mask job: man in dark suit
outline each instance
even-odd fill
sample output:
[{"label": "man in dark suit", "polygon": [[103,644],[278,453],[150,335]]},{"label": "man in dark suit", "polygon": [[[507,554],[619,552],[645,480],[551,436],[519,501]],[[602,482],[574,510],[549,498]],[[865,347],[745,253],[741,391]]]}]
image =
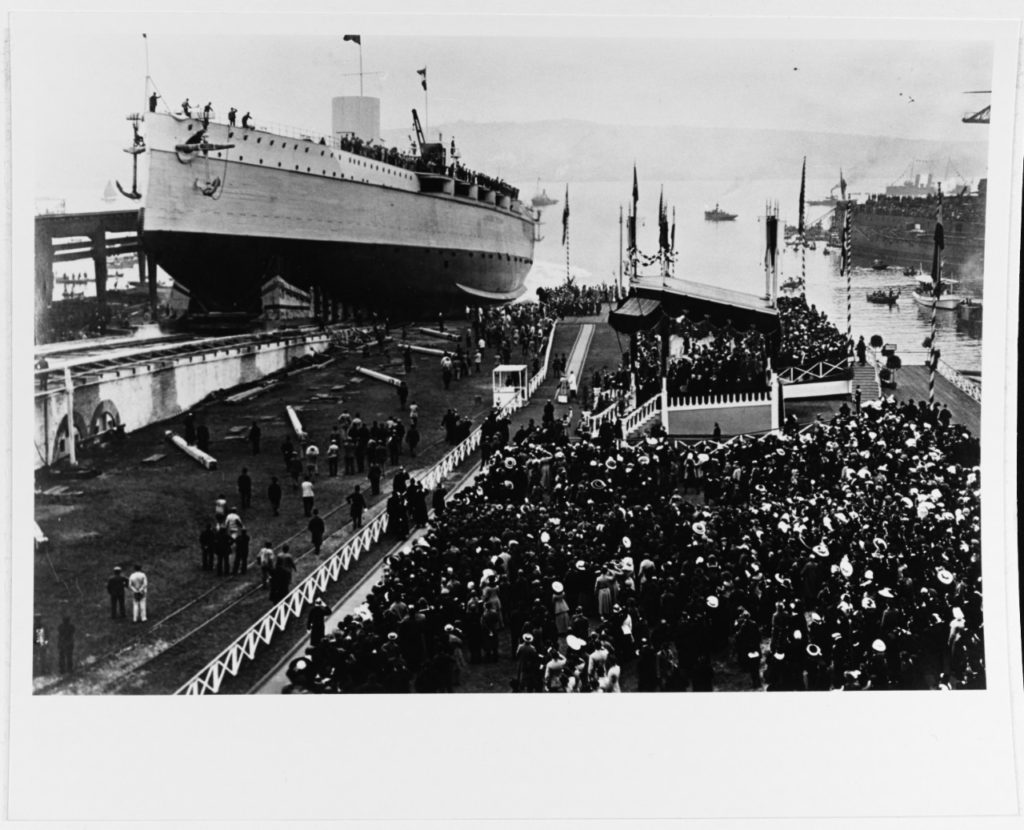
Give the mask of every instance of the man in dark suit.
[{"label": "man in dark suit", "polygon": [[124,593],[128,585],[128,580],[123,574],[121,566],[115,566],[113,570],[113,575],[107,580],[107,590],[110,597],[111,613],[111,619],[126,617]]},{"label": "man in dark suit", "polygon": [[350,513],[353,523],[354,530],[362,527],[362,516],[366,506],[365,498],[363,496],[358,485],[356,485],[352,493],[346,499],[350,506]]}]

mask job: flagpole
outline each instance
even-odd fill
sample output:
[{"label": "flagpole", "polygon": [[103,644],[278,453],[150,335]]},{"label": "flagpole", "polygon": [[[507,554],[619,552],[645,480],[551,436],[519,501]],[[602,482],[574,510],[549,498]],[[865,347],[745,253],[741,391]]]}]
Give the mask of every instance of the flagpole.
[{"label": "flagpole", "polygon": [[359,48],[359,67],[360,89],[360,97],[363,97],[364,92],[363,87],[363,69],[362,52],[361,37],[358,44]]},{"label": "flagpole", "polygon": [[941,279],[941,254],[939,229],[942,225],[942,207],[941,182],[938,186],[938,206],[933,263],[933,296],[931,312],[931,329],[929,343],[930,348],[929,361],[929,410],[934,409],[935,387],[935,378],[938,360],[935,345],[937,330],[937,303],[940,295]]},{"label": "flagpole", "polygon": [[623,208],[620,204],[619,229],[619,266],[618,287],[621,292],[622,288],[623,270]]},{"label": "flagpole", "polygon": [[568,285],[571,279],[570,262],[570,238],[569,205],[568,186],[566,189],[565,224],[565,235],[566,257],[566,280]]},{"label": "flagpole", "polygon": [[848,366],[852,367],[854,363],[854,346],[852,338],[852,286],[851,281],[852,259],[850,215],[850,205],[845,204],[844,211],[842,234],[841,263],[841,270],[845,272],[846,279],[847,323]]}]

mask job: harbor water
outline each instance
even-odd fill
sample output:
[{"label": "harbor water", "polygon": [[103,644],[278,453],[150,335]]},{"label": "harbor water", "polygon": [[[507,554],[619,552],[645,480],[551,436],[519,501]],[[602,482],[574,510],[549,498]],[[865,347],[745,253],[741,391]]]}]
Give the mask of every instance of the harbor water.
[{"label": "harbor water", "polygon": [[[785,181],[757,180],[742,182],[706,181],[664,182],[664,196],[670,224],[675,206],[676,277],[764,295],[765,204],[778,202],[781,222],[797,225],[799,179]],[[851,272],[852,325],[853,337],[878,335],[887,343],[896,344],[905,365],[923,364],[927,351],[923,343],[930,331],[931,311],[916,304],[911,295],[915,283],[898,269],[880,271],[858,268]],[[570,183],[569,259],[571,271],[580,284],[616,283],[619,276],[619,206],[627,207],[631,197],[631,181]],[[565,281],[566,251],[562,244],[562,221],[566,184],[543,181],[540,186],[560,202],[543,211],[540,241],[535,252],[535,264],[528,277],[526,298],[533,299],[536,287],[550,287]],[[840,275],[838,251],[824,256],[825,243],[817,242],[815,250],[805,250],[807,300],[825,311],[841,331],[846,327],[846,278]],[[980,372],[982,343],[980,327],[958,326],[955,311],[937,312],[937,345],[945,362],[962,372]],[[642,254],[657,254],[657,209],[661,183],[640,181],[638,244]],[[801,274],[801,253],[784,248],[780,262],[779,283]],[[876,289],[901,288],[901,297],[893,307],[868,303],[865,296]],[[738,215],[735,221],[713,222],[704,220],[704,210],[716,207]],[[808,181],[807,198],[825,197],[833,183],[825,181]],[[808,225],[822,218],[829,225],[829,206],[806,206]],[[864,192],[880,192],[889,182],[875,181],[859,185]],[[961,285],[967,295],[982,297],[981,282]],[[528,200],[538,188],[535,182],[520,184],[522,196]],[[645,272],[657,273],[656,264]]]}]

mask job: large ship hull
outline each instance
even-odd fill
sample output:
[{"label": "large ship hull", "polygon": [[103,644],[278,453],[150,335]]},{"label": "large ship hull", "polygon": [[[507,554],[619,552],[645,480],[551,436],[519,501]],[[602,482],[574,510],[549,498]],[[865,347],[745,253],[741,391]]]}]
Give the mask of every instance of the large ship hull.
[{"label": "large ship hull", "polygon": [[468,305],[512,300],[519,296],[533,259],[535,219],[526,207],[499,194],[417,172],[304,139],[210,124],[206,142],[234,147],[182,153],[181,144],[201,126],[193,120],[150,114],[147,139],[149,163],[143,222],[143,245],[160,266],[189,292],[199,306],[210,311],[259,311],[261,285],[276,276],[304,289],[321,288],[329,298],[374,309],[421,314],[464,309]]}]

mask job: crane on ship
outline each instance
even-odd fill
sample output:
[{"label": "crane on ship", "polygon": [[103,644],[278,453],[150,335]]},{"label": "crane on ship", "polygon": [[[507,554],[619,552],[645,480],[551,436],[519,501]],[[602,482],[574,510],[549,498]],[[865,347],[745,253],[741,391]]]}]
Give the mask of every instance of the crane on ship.
[{"label": "crane on ship", "polygon": [[[990,115],[991,105],[987,105],[977,112],[968,112],[962,118],[962,122],[968,124],[977,124],[988,125],[990,122]],[[964,92],[964,94],[991,94],[991,90],[973,90]]]}]

